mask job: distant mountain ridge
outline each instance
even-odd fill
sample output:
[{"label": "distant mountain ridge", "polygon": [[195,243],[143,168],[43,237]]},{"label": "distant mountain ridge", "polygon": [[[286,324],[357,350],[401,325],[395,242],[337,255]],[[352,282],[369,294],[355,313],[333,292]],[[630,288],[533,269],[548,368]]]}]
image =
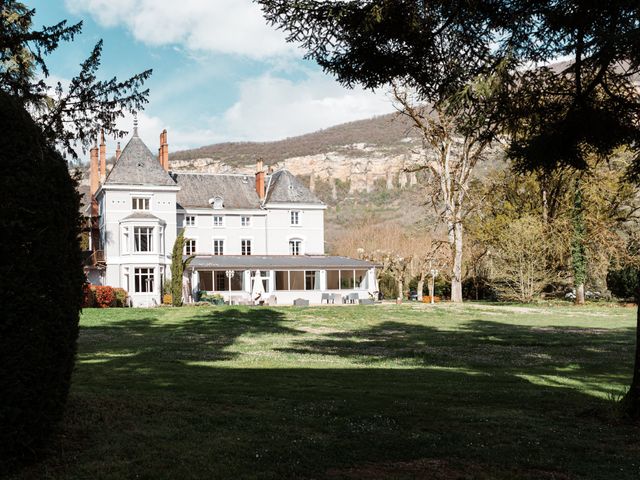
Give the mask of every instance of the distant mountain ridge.
[{"label": "distant mountain ridge", "polygon": [[310,133],[277,141],[263,142],[231,142],[210,145],[188,150],[179,151],[171,153],[171,160],[176,161],[194,160],[204,158],[209,158],[225,162],[230,165],[240,165],[253,161],[258,157],[262,157],[267,164],[280,162],[288,158],[327,153],[338,150],[349,151],[351,146],[356,145],[400,146],[409,139],[417,139],[417,135],[413,130],[410,122],[404,117],[394,114],[387,114],[366,119],[345,123]]},{"label": "distant mountain ridge", "polygon": [[406,173],[407,167],[413,166],[423,158],[421,142],[408,118],[395,114],[389,114],[347,123],[299,136],[272,142],[245,142],[217,144],[190,150],[176,152],[170,155],[170,166],[173,171],[196,171],[212,173],[236,172],[250,174],[254,172],[256,159],[263,159],[265,164],[275,169],[286,168],[304,181],[313,191],[317,190],[323,200],[334,203],[347,194],[358,192],[370,192],[380,188],[388,190],[410,186],[417,183],[416,173]]}]

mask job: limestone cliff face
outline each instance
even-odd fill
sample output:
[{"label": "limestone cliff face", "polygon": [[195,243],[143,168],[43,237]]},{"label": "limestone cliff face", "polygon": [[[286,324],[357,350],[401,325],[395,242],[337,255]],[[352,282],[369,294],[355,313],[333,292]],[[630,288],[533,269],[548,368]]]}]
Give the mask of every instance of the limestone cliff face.
[{"label": "limestone cliff face", "polygon": [[[308,178],[309,185],[313,190],[317,181],[333,183],[337,180],[349,185],[349,193],[371,192],[377,184],[388,189],[403,188],[417,183],[416,173],[406,171],[423,162],[423,152],[413,141],[406,141],[404,149],[379,147],[374,145],[358,144],[340,147],[331,152],[289,157],[270,164],[273,169],[286,168],[295,175]],[[195,171],[210,173],[225,173],[232,172],[254,174],[256,164],[231,165],[213,158],[198,158],[191,160],[182,160],[170,161],[171,169],[175,171]]]}]

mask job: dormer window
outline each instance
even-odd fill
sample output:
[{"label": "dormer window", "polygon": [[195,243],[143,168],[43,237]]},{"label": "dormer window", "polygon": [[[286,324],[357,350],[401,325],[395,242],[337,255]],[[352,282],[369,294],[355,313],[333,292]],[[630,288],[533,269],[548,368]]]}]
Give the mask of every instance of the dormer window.
[{"label": "dormer window", "polygon": [[216,196],[208,200],[213,209],[223,209],[224,205],[224,201],[222,196]]},{"label": "dormer window", "polygon": [[135,210],[149,210],[150,208],[150,199],[147,197],[132,197],[132,209]]}]

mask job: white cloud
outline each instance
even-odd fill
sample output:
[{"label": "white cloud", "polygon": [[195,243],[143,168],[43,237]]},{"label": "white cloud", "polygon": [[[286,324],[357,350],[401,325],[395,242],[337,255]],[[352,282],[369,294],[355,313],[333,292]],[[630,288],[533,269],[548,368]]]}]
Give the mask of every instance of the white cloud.
[{"label": "white cloud", "polygon": [[[358,120],[394,111],[390,100],[386,94],[367,91],[360,89],[347,90],[331,78],[320,73],[308,73],[306,80],[296,82],[269,74],[247,80],[240,84],[239,99],[223,113],[195,122],[196,128],[173,121],[171,112],[162,112],[159,104],[154,108],[155,116],[142,111],[138,116],[140,136],[155,154],[159,144],[159,134],[165,127],[168,131],[170,151],[184,150],[227,141],[271,141],[308,133],[350,121]],[[118,122],[118,128],[132,131],[133,117],[129,114]],[[108,149],[115,151],[115,142],[108,142]],[[127,143],[127,138],[122,142],[122,148]]]},{"label": "white cloud", "polygon": [[316,72],[308,74],[305,80],[296,82],[268,74],[242,82],[238,101],[213,123],[218,125],[218,129],[227,139],[263,141],[275,140],[311,132],[345,122],[366,118],[393,111],[389,98],[381,93],[375,93],[358,88],[351,90],[344,88],[328,76]]},{"label": "white cloud", "polygon": [[251,0],[181,0],[177,2],[173,0],[65,0],[67,8],[74,14],[89,14],[103,27],[125,26],[135,38],[149,45],[181,45],[193,51],[203,51],[216,53],[237,54],[258,59],[277,56],[294,54],[297,50],[294,46],[285,42],[285,35],[267,24],[262,15],[260,7]]}]

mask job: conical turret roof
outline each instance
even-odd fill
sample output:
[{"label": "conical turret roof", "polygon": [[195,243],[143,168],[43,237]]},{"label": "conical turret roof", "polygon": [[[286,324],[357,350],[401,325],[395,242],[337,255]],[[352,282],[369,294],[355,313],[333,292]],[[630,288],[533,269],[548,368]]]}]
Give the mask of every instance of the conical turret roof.
[{"label": "conical turret roof", "polygon": [[153,155],[149,149],[138,135],[136,126],[132,137],[126,145],[117,161],[105,181],[105,185],[116,184],[141,185],[175,186],[176,183],[160,164],[158,159]]}]

